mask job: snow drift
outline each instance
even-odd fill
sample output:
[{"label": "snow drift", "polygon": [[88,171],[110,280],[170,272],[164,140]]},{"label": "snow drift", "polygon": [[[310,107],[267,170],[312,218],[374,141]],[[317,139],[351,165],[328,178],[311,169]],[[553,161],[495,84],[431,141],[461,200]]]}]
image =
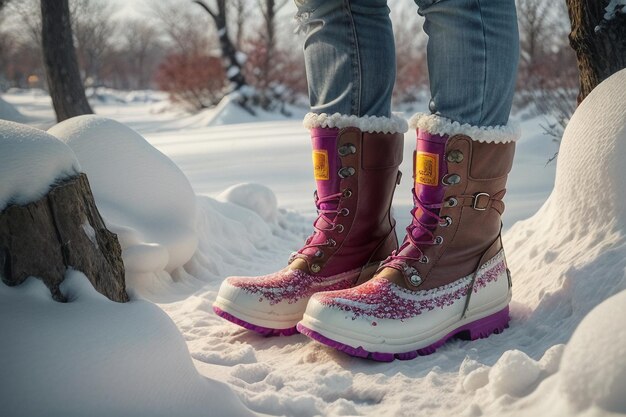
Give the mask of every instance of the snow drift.
[{"label": "snow drift", "polygon": [[17,122],[24,122],[27,118],[21,114],[16,108],[9,103],[4,100],[0,96],[0,120],[3,120]]},{"label": "snow drift", "polygon": [[[514,293],[513,299],[518,308],[511,333],[529,332],[529,352],[538,354],[541,347],[567,342],[576,327],[594,307],[599,306],[578,328],[565,349],[560,371],[554,378],[559,381],[558,390],[552,381],[539,387],[538,392],[546,396],[559,397],[558,408],[553,401],[549,405],[553,415],[574,415],[596,407],[603,412],[626,412],[626,404],[623,400],[626,363],[625,330],[621,319],[624,315],[624,304],[618,308],[619,300],[624,300],[626,284],[626,196],[623,179],[626,173],[626,70],[622,70],[600,84],[580,105],[565,130],[558,158],[555,186],[552,194],[535,216],[512,227],[504,238],[513,277]],[[619,295],[610,300],[604,300],[621,291]]]},{"label": "snow drift", "polygon": [[61,286],[63,292],[69,296],[69,303],[59,303],[52,300],[46,287],[39,280],[29,279],[19,287],[11,288],[0,284],[0,309],[2,341],[0,352],[0,379],[3,383],[0,393],[0,415],[16,417],[48,416],[52,417],[87,416],[183,416],[194,417],[206,415],[223,416],[234,415],[243,416],[250,415],[230,389],[221,383],[204,378],[198,374],[193,365],[183,338],[169,318],[156,305],[138,299],[122,304],[113,302],[96,292],[83,274],[70,270]]},{"label": "snow drift", "polygon": [[170,159],[157,150],[135,131],[118,122],[98,116],[86,115],[67,120],[51,128],[49,133],[59,138],[75,151],[83,169],[88,175],[97,205],[103,216],[109,229],[118,235],[123,251],[123,256],[128,278],[132,280],[143,274],[152,274],[164,271],[170,272],[186,263],[197,249],[197,238],[195,230],[196,202],[195,195],[186,177]]}]

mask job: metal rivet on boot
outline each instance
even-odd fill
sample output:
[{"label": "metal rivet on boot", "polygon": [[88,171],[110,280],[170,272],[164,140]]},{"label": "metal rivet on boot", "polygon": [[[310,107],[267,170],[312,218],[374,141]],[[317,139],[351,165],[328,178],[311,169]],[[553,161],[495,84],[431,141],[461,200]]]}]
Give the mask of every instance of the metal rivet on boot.
[{"label": "metal rivet on boot", "polygon": [[337,233],[342,233],[344,230],[345,229],[343,225],[341,224],[339,224],[335,226],[334,229],[337,230]]},{"label": "metal rivet on boot", "polygon": [[441,220],[443,221],[439,223],[439,226],[443,227],[447,227],[451,225],[453,221],[452,222],[452,218],[448,216],[444,216]]},{"label": "metal rivet on boot", "polygon": [[323,252],[321,250],[317,250],[315,254],[314,253],[314,257],[319,258],[321,258],[323,256]]},{"label": "metal rivet on boot", "polygon": [[445,207],[454,207],[458,205],[458,201],[456,198],[452,197],[445,201]]},{"label": "metal rivet on boot", "polygon": [[463,153],[459,150],[453,150],[447,154],[447,161],[450,162],[455,163],[459,163],[463,161],[464,157]]},{"label": "metal rivet on boot", "polygon": [[351,154],[355,154],[357,150],[354,144],[347,144],[338,148],[338,154],[343,157]]},{"label": "metal rivet on boot", "polygon": [[351,167],[342,167],[338,172],[338,176],[343,179],[344,178],[346,178],[355,174],[356,172],[355,168]]},{"label": "metal rivet on boot", "polygon": [[412,285],[417,286],[421,284],[422,282],[422,278],[415,274],[409,277],[409,281],[410,281]]},{"label": "metal rivet on boot", "polygon": [[434,240],[434,242],[436,245],[440,245],[442,244],[444,240],[442,236],[436,236]]},{"label": "metal rivet on boot", "polygon": [[442,179],[442,183],[445,185],[455,185],[461,182],[461,177],[457,174],[448,174]]},{"label": "metal rivet on boot", "polygon": [[339,211],[339,215],[340,214],[345,217],[349,215],[350,214],[350,210],[347,208],[343,208]]},{"label": "metal rivet on boot", "polygon": [[421,259],[418,261],[421,263],[427,263],[429,262],[429,258],[425,255],[423,255]]},{"label": "metal rivet on boot", "polygon": [[350,198],[352,195],[353,194],[351,189],[347,188],[349,189],[345,189],[342,194],[344,198]]},{"label": "metal rivet on boot", "polygon": [[328,239],[326,242],[327,246],[332,247],[336,246],[336,241],[333,239]]},{"label": "metal rivet on boot", "polygon": [[311,272],[316,273],[320,271],[321,269],[320,265],[315,263],[316,264],[312,264],[310,268]]}]

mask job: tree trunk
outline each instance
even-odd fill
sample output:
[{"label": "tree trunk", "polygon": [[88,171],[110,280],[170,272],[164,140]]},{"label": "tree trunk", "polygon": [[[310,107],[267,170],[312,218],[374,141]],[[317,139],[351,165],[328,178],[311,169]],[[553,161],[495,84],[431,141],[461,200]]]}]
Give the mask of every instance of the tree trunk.
[{"label": "tree trunk", "polygon": [[269,88],[271,77],[273,57],[276,44],[275,35],[276,4],[275,0],[265,0],[262,5],[262,15],[265,22],[265,44],[266,52],[263,58],[262,69],[262,80],[261,87],[262,91],[261,104],[262,108],[268,110],[272,100],[271,100]]},{"label": "tree trunk", "polygon": [[68,267],[83,272],[96,290],[113,301],[124,302],[129,301],[125,288],[125,274],[121,248],[116,235],[108,231],[96,207],[86,174],[81,174],[54,186],[47,195],[35,202],[22,206],[13,205],[0,212],[0,276],[7,285],[18,285],[30,276],[38,277],[47,285],[55,301],[67,301],[59,288]]},{"label": "tree trunk", "polygon": [[85,95],[84,87],[82,84],[73,41],[68,0],[41,0],[42,26],[42,44],[45,69],[50,93],[58,122],[79,115],[93,113]]},{"label": "tree trunk", "polygon": [[626,9],[621,14],[618,10],[610,20],[604,18],[609,0],[566,0],[572,29],[569,36],[570,44],[576,53],[579,71],[580,87],[578,98],[578,104],[601,82],[616,72],[626,67]]},{"label": "tree trunk", "polygon": [[199,5],[213,18],[217,31],[221,49],[223,62],[227,77],[233,86],[233,90],[237,91],[248,84],[243,74],[240,62],[237,58],[237,51],[230,38],[228,33],[227,18],[227,9],[226,0],[217,0],[217,12],[212,9],[202,0],[194,0],[194,3]]}]

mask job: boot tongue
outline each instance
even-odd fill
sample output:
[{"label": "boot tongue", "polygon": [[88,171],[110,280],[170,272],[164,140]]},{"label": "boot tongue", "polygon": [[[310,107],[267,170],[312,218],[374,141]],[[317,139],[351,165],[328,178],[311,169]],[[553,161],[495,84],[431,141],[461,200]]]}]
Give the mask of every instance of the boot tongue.
[{"label": "boot tongue", "polygon": [[[337,152],[337,143],[338,129],[334,128],[314,128],[311,130],[313,169],[316,182],[318,199],[326,196],[338,193],[340,188],[340,180],[338,173],[340,166],[339,156]],[[321,210],[335,210],[337,207],[337,202],[330,202],[319,205]]]},{"label": "boot tongue", "polygon": [[[418,130],[417,137],[416,151],[414,162],[414,177],[416,194],[422,203],[427,204],[437,204],[443,201],[445,191],[441,180],[447,171],[447,165],[445,157],[445,147],[448,137],[444,135],[437,135]],[[419,225],[418,221],[423,225],[433,229],[437,226],[437,219],[424,213],[421,209],[417,209],[413,221],[413,225]],[[422,233],[420,227],[413,229],[413,234],[414,238],[419,239]],[[439,209],[429,209],[432,213],[439,214]]]}]

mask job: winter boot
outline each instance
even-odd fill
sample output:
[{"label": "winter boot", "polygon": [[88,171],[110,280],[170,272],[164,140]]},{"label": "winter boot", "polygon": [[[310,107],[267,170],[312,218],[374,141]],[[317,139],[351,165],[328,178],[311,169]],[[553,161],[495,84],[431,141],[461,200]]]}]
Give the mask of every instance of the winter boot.
[{"label": "winter boot", "polygon": [[305,118],[305,126],[311,129],[314,171],[317,188],[314,199],[319,214],[313,225],[315,230],[301,249],[291,255],[288,266],[278,272],[258,277],[229,277],[222,284],[213,308],[218,315],[236,324],[265,335],[288,335],[296,332],[295,326],[302,317],[309,299],[315,292],[351,288],[357,281],[371,278],[381,262],[397,248],[395,222],[390,213],[392,197],[400,176],[398,169],[402,159],[403,133],[406,129],[406,122],[398,118],[333,116],[310,114]]},{"label": "winter boot", "polygon": [[413,221],[407,229],[407,235],[401,247],[383,262],[373,279],[353,288],[316,294],[310,300],[298,330],[312,338],[352,355],[383,361],[412,358],[432,353],[447,340],[456,335],[474,339],[501,332],[507,325],[509,318],[508,306],[511,296],[511,283],[500,236],[506,180],[512,165],[516,138],[520,135],[508,127],[484,129],[455,123],[436,115],[417,115],[410,123],[418,129],[417,149],[414,155]]}]

